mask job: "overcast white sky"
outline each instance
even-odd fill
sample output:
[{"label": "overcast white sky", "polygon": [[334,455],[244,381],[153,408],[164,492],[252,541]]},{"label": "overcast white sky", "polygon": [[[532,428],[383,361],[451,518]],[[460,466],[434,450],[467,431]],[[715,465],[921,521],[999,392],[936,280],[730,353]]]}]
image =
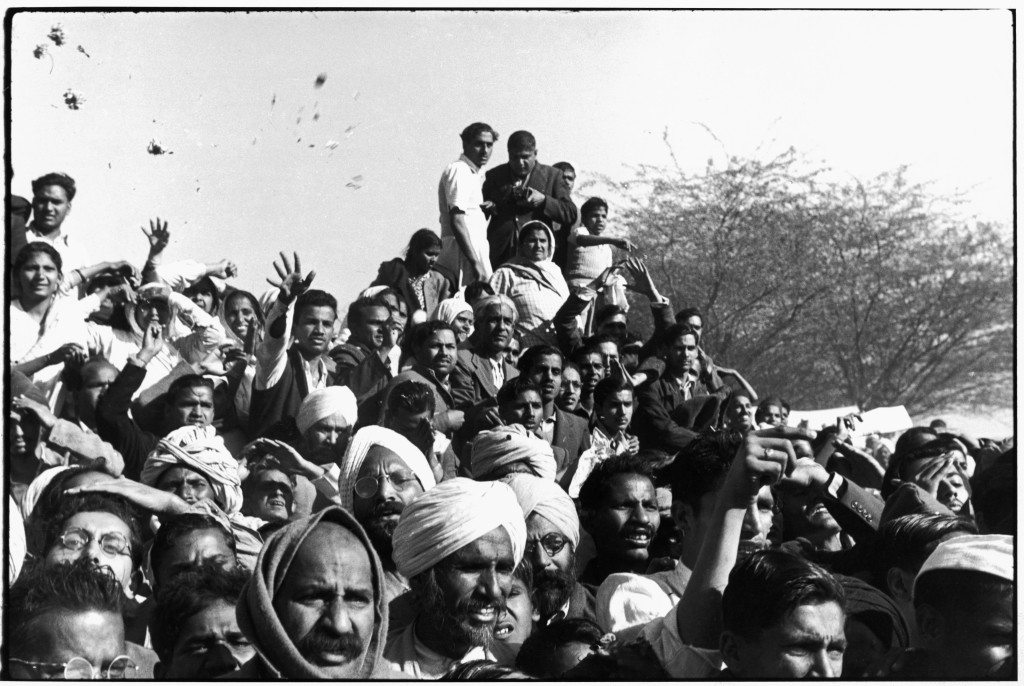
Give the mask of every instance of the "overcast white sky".
[{"label": "overcast white sky", "polygon": [[[138,228],[156,214],[170,221],[172,238],[167,257],[232,258],[241,266],[240,286],[259,290],[278,250],[295,248],[318,273],[316,284],[347,302],[374,277],[378,262],[397,255],[415,228],[438,226],[436,191],[440,171],[460,153],[457,133],[472,120],[488,121],[503,135],[492,164],[506,160],[503,141],[521,127],[537,135],[541,161],[570,160],[581,173],[626,177],[626,164],[667,162],[662,133],[666,126],[682,165],[698,168],[723,149],[696,122],[710,126],[732,154],[771,155],[791,145],[842,173],[864,177],[908,163],[914,180],[934,180],[938,190],[966,190],[970,214],[1010,223],[1012,204],[1011,15],[1008,11],[880,12],[316,12],[298,13],[21,13],[14,18],[12,45],[12,134],[13,192],[28,196],[30,179],[55,169],[75,176],[81,190],[65,228],[90,244],[96,259],[144,259],[146,243]],[[69,43],[58,49],[45,36],[59,22]],[[62,101],[68,88],[85,98],[80,110],[72,111]],[[175,154],[152,157],[145,149],[153,137]],[[35,60],[32,49],[46,43],[50,55]],[[328,75],[322,89],[313,88],[319,73]]]}]

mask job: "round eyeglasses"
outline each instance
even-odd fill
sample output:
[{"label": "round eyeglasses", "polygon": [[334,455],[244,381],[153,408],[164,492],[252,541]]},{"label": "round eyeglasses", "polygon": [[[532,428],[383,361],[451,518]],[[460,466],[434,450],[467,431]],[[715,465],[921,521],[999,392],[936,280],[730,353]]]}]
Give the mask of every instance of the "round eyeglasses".
[{"label": "round eyeglasses", "polygon": [[134,679],[137,675],[138,667],[130,657],[126,655],[117,656],[105,669],[94,667],[92,663],[82,657],[74,657],[65,663],[36,662],[14,658],[9,658],[10,662],[26,666],[36,674],[36,678],[50,680],[93,680],[97,679],[114,680]]},{"label": "round eyeglasses", "polygon": [[539,538],[534,538],[528,539],[525,549],[525,556],[532,557],[539,543],[549,557],[553,557],[562,551],[569,541],[565,536],[555,532],[551,532]]},{"label": "round eyeglasses", "polygon": [[[126,536],[116,532],[110,532],[102,535],[98,538],[101,549],[108,555],[130,555],[132,550]],[[58,538],[63,547],[72,551],[80,550],[89,544],[94,538],[90,532],[84,529],[74,528],[64,532]]]},{"label": "round eyeglasses", "polygon": [[410,488],[415,483],[419,483],[418,478],[414,475],[408,472],[397,472],[390,474],[386,474],[378,476],[368,476],[357,480],[354,485],[354,490],[357,495],[363,498],[370,498],[375,495],[384,482],[390,482],[395,489],[399,491],[404,491]]}]

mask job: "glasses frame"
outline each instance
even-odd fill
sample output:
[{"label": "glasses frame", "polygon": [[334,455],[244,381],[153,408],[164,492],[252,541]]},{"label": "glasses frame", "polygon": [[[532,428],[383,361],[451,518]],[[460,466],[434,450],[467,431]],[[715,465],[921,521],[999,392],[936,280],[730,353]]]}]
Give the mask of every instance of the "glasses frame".
[{"label": "glasses frame", "polygon": [[[559,554],[570,542],[566,536],[557,532],[549,532],[543,536],[536,538],[529,538],[526,543],[524,554],[526,556],[532,556],[537,546],[540,545],[549,557],[553,557]],[[543,540],[553,536],[559,537],[562,541],[561,545],[554,549],[545,544]]]},{"label": "glasses frame", "polygon": [[[64,680],[80,680],[84,678],[77,672],[72,670],[77,661],[84,666],[88,666],[90,673],[89,680],[103,679],[108,680],[116,680],[133,679],[137,676],[129,672],[137,672],[139,667],[129,655],[123,654],[114,658],[105,670],[94,666],[90,661],[83,657],[76,656],[64,663],[52,662],[37,662],[10,657],[9,662],[19,663],[35,670],[39,670],[45,666],[62,668]],[[110,669],[123,658],[127,663],[124,673],[119,679],[110,679]]]},{"label": "glasses frame", "polygon": [[[356,480],[353,485],[353,491],[360,497],[365,499],[373,497],[381,485],[381,479],[384,479],[391,484],[395,490],[404,492],[413,481],[420,484],[422,489],[422,484],[417,476],[410,471],[408,474],[411,478],[400,484],[395,483],[391,474],[367,476]],[[373,479],[374,486],[372,492],[368,495],[363,495],[360,491],[359,483],[366,483]],[[394,476],[400,476],[399,473]]]},{"label": "glasses frame", "polygon": [[[130,540],[121,534],[114,532],[109,532],[100,536],[98,539],[102,550],[109,555],[123,555],[131,557],[132,552]],[[90,544],[95,538],[88,530],[81,528],[73,528],[65,531],[58,535],[57,539],[65,549],[77,552]],[[103,539],[110,536],[116,536],[124,539],[124,544],[123,549],[111,551],[104,546]],[[69,546],[65,541],[65,537],[76,532],[83,534],[87,539],[83,545],[77,548]]]}]

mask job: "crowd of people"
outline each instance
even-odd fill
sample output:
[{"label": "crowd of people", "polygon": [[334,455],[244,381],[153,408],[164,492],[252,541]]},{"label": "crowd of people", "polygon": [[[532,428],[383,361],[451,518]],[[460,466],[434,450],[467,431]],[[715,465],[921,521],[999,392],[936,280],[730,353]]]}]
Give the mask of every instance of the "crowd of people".
[{"label": "crowd of people", "polygon": [[[535,136],[519,130],[507,138],[508,161],[485,172],[500,134],[476,122],[461,132],[461,155],[444,169],[438,185],[440,227],[419,229],[347,307],[321,289],[296,250],[285,250],[267,268],[267,285],[244,291],[231,258],[208,264],[180,255],[165,259],[172,228],[159,218],[143,229],[145,263],[94,261],[85,230],[66,230],[77,188],[71,176],[52,172],[32,181],[32,198],[11,200],[10,331],[6,538],[8,557],[4,675],[10,679],[506,679],[845,678],[934,679],[1015,678],[1015,456],[1013,438],[997,442],[938,422],[890,436],[857,437],[858,415],[843,416],[825,428],[789,425],[789,403],[712,360],[703,343],[709,322],[692,303],[672,303],[662,294],[633,242],[610,229],[609,204],[596,196],[576,205],[572,164],[541,165]],[[651,310],[654,332],[642,338],[631,303]]]}]

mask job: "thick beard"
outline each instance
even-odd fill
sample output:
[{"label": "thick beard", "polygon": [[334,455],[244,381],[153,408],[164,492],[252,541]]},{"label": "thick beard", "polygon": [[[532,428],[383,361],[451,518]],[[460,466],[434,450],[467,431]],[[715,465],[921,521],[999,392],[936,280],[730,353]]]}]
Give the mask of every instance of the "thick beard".
[{"label": "thick beard", "polygon": [[545,619],[560,611],[570,599],[576,586],[575,557],[568,573],[560,570],[540,570],[534,574],[534,601],[541,617]]},{"label": "thick beard", "polygon": [[398,522],[385,520],[381,517],[390,514],[401,514],[405,505],[392,501],[386,501],[375,506],[365,521],[360,521],[382,561],[386,560],[385,567],[391,561],[393,552],[392,543],[394,533],[397,527]]},{"label": "thick beard", "polygon": [[[466,603],[462,603],[454,610],[449,607],[443,592],[435,578],[435,570],[431,569],[423,575],[424,579],[420,587],[419,600],[421,611],[437,636],[443,639],[442,644],[454,646],[467,645],[483,647],[490,651],[495,640],[493,636],[494,626],[477,627],[470,624],[465,618],[474,608],[475,602],[471,600]],[[499,603],[499,611],[496,616],[500,616],[503,603]]]}]

